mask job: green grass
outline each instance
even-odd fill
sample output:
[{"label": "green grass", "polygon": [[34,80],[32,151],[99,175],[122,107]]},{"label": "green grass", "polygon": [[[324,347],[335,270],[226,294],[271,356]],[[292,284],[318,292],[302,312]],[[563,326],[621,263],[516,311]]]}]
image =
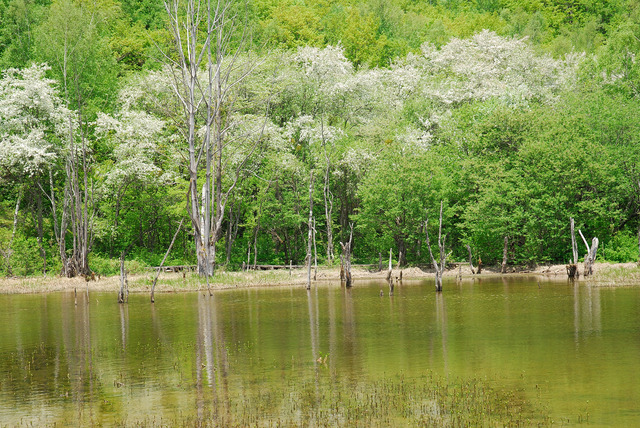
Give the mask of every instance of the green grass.
[{"label": "green grass", "polygon": [[[181,415],[173,418],[118,421],[120,426],[134,425],[143,427],[168,426],[199,426],[203,427],[224,426],[236,427],[253,426],[312,426],[316,427],[373,426],[536,426],[553,424],[546,408],[534,400],[528,399],[523,391],[515,389],[497,389],[484,379],[448,380],[429,371],[418,379],[406,379],[402,376],[388,377],[373,381],[360,380],[355,383],[336,383],[327,376],[321,375],[315,380],[272,386],[257,385],[245,391],[241,397],[221,397],[211,406],[205,406],[200,415]],[[577,414],[573,424],[583,421],[587,416]]]}]

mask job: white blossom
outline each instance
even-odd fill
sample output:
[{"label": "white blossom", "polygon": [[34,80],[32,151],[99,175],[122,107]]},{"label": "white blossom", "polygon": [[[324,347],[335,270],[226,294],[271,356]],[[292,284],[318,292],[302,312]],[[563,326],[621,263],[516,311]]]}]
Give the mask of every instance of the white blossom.
[{"label": "white blossom", "polygon": [[552,100],[558,92],[574,83],[577,65],[580,60],[579,56],[569,56],[563,60],[556,60],[547,55],[537,55],[525,39],[507,38],[501,37],[491,31],[485,30],[468,39],[453,39],[439,50],[432,45],[426,44],[422,46],[422,58],[411,62],[419,64],[426,76],[424,94],[447,105],[472,100],[486,100],[490,98],[501,98],[510,103],[521,104],[533,99]]},{"label": "white blossom", "polygon": [[154,162],[157,150],[157,142],[162,139],[162,134],[164,130],[164,122],[144,112],[123,109],[119,114],[113,116],[102,113],[99,114],[96,123],[96,135],[100,138],[105,138],[112,144],[115,163],[106,176],[105,185],[110,189],[126,180],[140,180],[146,182],[155,182],[159,183],[163,180],[170,180],[171,176],[162,175],[160,168]]},{"label": "white blossom", "polygon": [[40,172],[57,159],[59,149],[53,141],[59,141],[68,130],[68,123],[71,113],[63,104],[54,85],[56,81],[46,78],[45,74],[49,67],[43,64],[36,64],[22,70],[14,69],[5,70],[0,81],[0,166],[19,174],[33,175]]}]

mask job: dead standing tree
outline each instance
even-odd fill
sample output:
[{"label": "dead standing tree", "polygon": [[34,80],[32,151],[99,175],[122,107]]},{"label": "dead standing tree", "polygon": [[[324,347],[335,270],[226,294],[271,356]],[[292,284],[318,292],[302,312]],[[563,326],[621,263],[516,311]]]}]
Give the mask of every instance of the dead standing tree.
[{"label": "dead standing tree", "polygon": [[471,248],[469,244],[466,245],[469,255],[469,261],[470,269],[472,274],[475,274],[476,272],[473,265],[472,260],[472,253]]},{"label": "dead standing tree", "polygon": [[428,249],[435,271],[435,285],[437,293],[442,291],[442,277],[445,267],[448,255],[445,251],[446,235],[442,237],[442,224],[443,206],[443,202],[441,201],[439,220],[438,239],[439,254],[440,258],[439,263],[434,257],[430,243],[428,231],[428,217],[425,222],[425,230]]},{"label": "dead standing tree", "polygon": [[[222,236],[223,224],[227,203],[242,176],[243,169],[258,148],[265,122],[260,129],[252,130],[234,140],[230,137],[231,129],[240,129],[237,111],[241,108],[235,103],[241,98],[237,95],[241,85],[260,63],[242,55],[249,45],[248,26],[236,13],[235,3],[245,4],[240,1],[222,0],[215,2],[208,0],[163,0],[173,41],[174,52],[162,54],[173,75],[172,89],[182,108],[181,120],[183,127],[181,131],[186,140],[188,152],[188,170],[190,178],[188,196],[188,212],[193,228],[199,274],[207,277],[213,275],[216,256],[216,244]],[[204,175],[204,184],[197,182]],[[205,174],[200,174],[203,165]]]},{"label": "dead standing tree", "polygon": [[570,218],[570,228],[572,244],[572,254],[573,258],[572,263],[568,264],[566,268],[567,268],[567,274],[570,279],[578,279],[579,275],[577,264],[578,262],[578,249],[576,240],[575,235],[575,223],[573,218]]},{"label": "dead standing tree", "polygon": [[386,278],[388,282],[390,291],[390,294],[392,294],[394,290],[394,285],[392,275],[392,259],[393,251],[394,250],[390,249],[389,256],[389,263],[388,272]]},{"label": "dead standing tree", "polygon": [[307,286],[308,291],[311,287],[311,278],[312,256],[313,230],[314,227],[313,222],[313,172],[311,172],[309,186],[309,207],[308,228],[308,232],[307,253],[306,258],[308,271]]},{"label": "dead standing tree", "polygon": [[123,303],[128,302],[128,283],[127,272],[125,266],[125,251],[122,251],[120,258],[120,289],[118,295],[118,303]]},{"label": "dead standing tree", "polygon": [[509,242],[508,236],[505,236],[504,239],[503,255],[503,259],[501,267],[501,273],[503,274],[507,272],[508,248],[508,240]]},{"label": "dead standing tree", "polygon": [[341,258],[344,264],[344,279],[346,287],[352,287],[351,264],[351,255],[353,235],[353,223],[350,223],[350,234],[349,241],[345,243],[340,242],[342,249],[342,254]]},{"label": "dead standing tree", "polygon": [[583,274],[585,277],[593,274],[593,264],[594,264],[599,243],[597,236],[592,239],[592,244],[590,247],[587,242],[587,241],[579,228],[579,233],[582,238],[585,245],[587,249],[587,254],[585,255],[584,268],[584,272]]}]

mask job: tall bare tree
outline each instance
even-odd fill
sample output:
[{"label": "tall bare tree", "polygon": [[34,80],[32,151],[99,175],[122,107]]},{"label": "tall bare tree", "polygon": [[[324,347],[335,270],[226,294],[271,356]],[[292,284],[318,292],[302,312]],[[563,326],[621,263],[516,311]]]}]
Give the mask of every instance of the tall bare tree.
[{"label": "tall bare tree", "polygon": [[[169,24],[173,39],[173,52],[164,52],[163,59],[173,73],[173,90],[180,102],[182,109],[183,135],[187,141],[189,181],[188,209],[195,240],[199,275],[213,276],[216,256],[216,244],[222,235],[226,204],[242,176],[241,172],[257,148],[260,137],[256,137],[256,129],[240,137],[230,138],[231,130],[239,128],[236,102],[238,98],[237,89],[259,64],[247,56],[249,33],[246,19],[242,19],[243,6],[246,14],[246,5],[245,1],[223,0],[164,0],[165,9],[169,17]],[[199,174],[204,171],[204,183],[199,185]]]}]

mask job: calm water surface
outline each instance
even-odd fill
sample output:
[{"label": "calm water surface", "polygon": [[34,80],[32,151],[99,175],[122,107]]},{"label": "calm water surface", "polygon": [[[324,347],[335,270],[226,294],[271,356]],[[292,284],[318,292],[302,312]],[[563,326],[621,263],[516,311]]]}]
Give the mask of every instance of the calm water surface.
[{"label": "calm water surface", "polygon": [[117,305],[115,293],[79,294],[77,307],[72,293],[0,296],[0,425],[101,424],[167,423],[214,414],[231,423],[242,412],[253,412],[276,420],[294,398],[300,398],[311,388],[334,391],[392,378],[418,383],[429,371],[449,379],[480,378],[498,389],[516,390],[543,408],[555,423],[624,426],[640,425],[640,288],[602,289],[538,279],[509,278],[444,284],[444,293],[437,296],[430,281],[405,281],[390,298],[384,283],[358,281],[350,291],[326,282],[308,292],[303,288],[244,289],[218,292],[211,297],[198,293],[158,295],[155,305],[149,304],[147,295],[131,295],[129,305]]}]

